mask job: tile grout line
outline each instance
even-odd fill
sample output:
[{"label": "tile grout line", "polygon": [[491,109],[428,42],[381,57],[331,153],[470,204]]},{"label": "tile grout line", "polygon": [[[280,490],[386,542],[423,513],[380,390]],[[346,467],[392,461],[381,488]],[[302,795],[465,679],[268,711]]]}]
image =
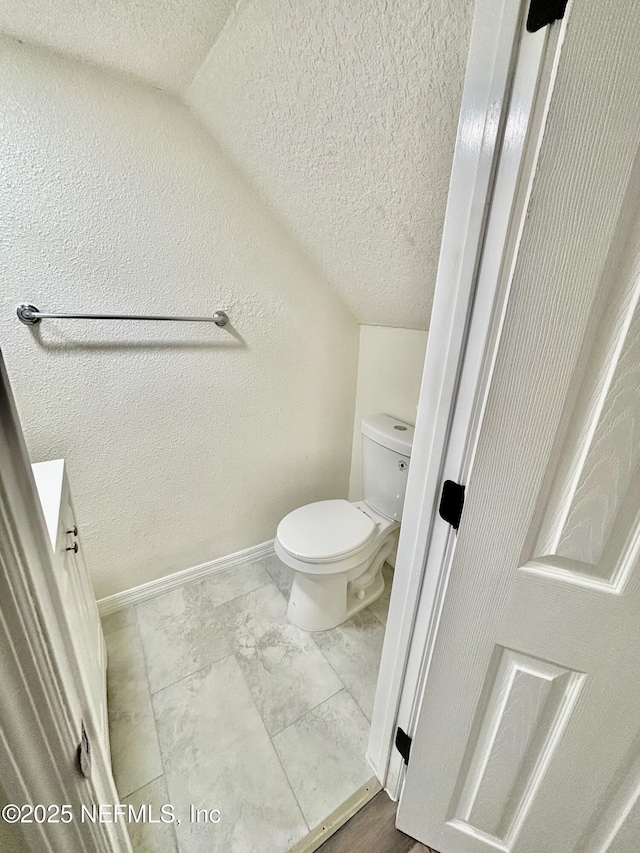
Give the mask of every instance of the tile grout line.
[{"label": "tile grout line", "polygon": [[353,694],[346,688],[349,694],[369,724],[369,730],[371,727],[371,721],[367,714]]},{"label": "tile grout line", "polygon": [[299,717],[293,720],[281,729],[270,736],[272,740],[284,732],[293,725],[303,719],[307,715],[318,709],[323,704],[336,696],[344,690],[348,692],[348,688],[343,684],[339,689],[316,704],[316,705],[299,715]]},{"label": "tile grout line", "polygon": [[197,669],[182,676],[174,681],[159,688],[155,691],[151,691],[151,697],[157,696],[160,693],[169,688],[181,683],[181,682],[202,672],[206,669],[211,667],[231,657],[236,657],[235,652],[231,651],[216,660],[210,661]]},{"label": "tile grout line", "polygon": [[[210,578],[206,577],[197,580],[189,581],[182,585],[168,591],[162,592],[151,598],[139,602],[132,605],[136,610],[137,616],[137,608],[164,596],[177,592],[182,591],[191,586],[202,584],[222,575],[226,572],[233,570],[237,570],[260,562],[260,560],[254,560],[231,567],[220,572]],[[218,608],[237,600],[242,597],[265,587],[275,582],[272,579],[264,584],[260,584],[252,589],[239,594],[222,602],[218,605],[213,605],[213,609],[217,610]],[[271,577],[265,567],[264,571]]]},{"label": "tile grout line", "polygon": [[[144,603],[187,585],[219,575],[235,569],[270,558],[273,554],[273,543],[269,541],[233,554],[195,566],[165,575],[132,588],[97,599],[98,608],[101,619],[106,619],[133,606]],[[245,559],[237,559],[239,554],[245,554]],[[221,568],[214,567],[220,562],[225,563]],[[244,552],[253,552],[247,556]]]},{"label": "tile grout line", "polygon": [[367,721],[370,728],[371,724],[371,721],[367,714],[363,709],[358,701],[346,684],[342,680],[333,666],[326,656],[324,654],[321,649],[319,649],[328,664],[335,673],[337,678],[342,682],[347,693],[348,693],[355,703]]},{"label": "tile grout line", "polygon": [[[310,826],[299,802],[292,783],[282,762],[274,739],[280,735],[302,719],[342,692],[345,691],[354,702],[367,722],[368,727],[370,732],[370,720],[324,653],[322,649],[317,643],[314,636],[314,632],[305,632],[335,675],[337,679],[342,685],[340,689],[324,699],[312,708],[307,710],[297,718],[289,723],[283,728],[273,735],[267,731],[272,743],[275,752],[301,813],[310,833],[316,828]],[[286,596],[278,586],[274,579],[274,584],[286,602]],[[259,707],[258,712],[262,718]]]},{"label": "tile grout line", "polygon": [[[345,690],[353,700],[367,721],[370,730],[371,724],[371,720],[349,688],[348,687],[322,649],[315,640],[314,633],[320,632],[305,632],[309,637],[333,672],[338,680],[344,686],[340,688]],[[291,725],[299,720],[312,710],[316,709],[326,701],[342,691],[338,689],[335,693],[323,700],[315,706],[302,714],[295,720],[291,723],[287,724],[281,731],[285,731]],[[273,582],[284,598],[284,593],[277,586],[278,585]],[[382,624],[386,632],[386,625],[377,620]],[[375,613],[371,612],[371,615],[375,617]],[[276,735],[269,737],[274,737],[281,732],[277,732]],[[363,608],[364,611],[370,608]]]},{"label": "tile grout line", "polygon": [[272,737],[269,734],[265,725],[265,730],[270,740],[272,748],[282,772],[292,794],[307,829],[307,835],[312,831],[312,827],[310,827],[297,796],[296,792],[283,764]]},{"label": "tile grout line", "polygon": [[273,582],[285,598],[290,594],[291,588],[285,591],[285,590],[281,588],[277,581],[271,573],[269,569],[265,567],[265,569],[271,578]]},{"label": "tile grout line", "polygon": [[[292,784],[280,758],[280,756],[257,703],[240,664],[237,658],[237,654],[234,651],[233,655],[236,660],[239,672],[262,724],[265,733],[267,737],[281,769],[285,780],[290,790],[303,821],[307,829],[307,836],[311,831],[309,825]],[[282,592],[272,578],[271,584],[282,596]],[[266,568],[267,575],[271,576]]]},{"label": "tile grout line", "polygon": [[382,624],[386,631],[386,622],[384,622],[376,612],[369,607],[364,609],[369,609],[373,616]]},{"label": "tile grout line", "polygon": [[[307,835],[312,831],[312,827],[310,827],[291,781],[282,762],[274,741],[275,734],[273,737],[267,727],[263,716],[253,694],[238,659],[237,653],[233,652],[226,657],[233,656],[236,661],[240,675],[243,681],[260,720],[264,731],[270,743],[286,782],[290,790],[303,821],[307,829]],[[255,589],[263,589],[267,586],[272,585],[277,592],[284,598],[284,594],[275,581],[266,567],[265,570],[271,579],[271,582]],[[313,710],[326,701],[341,692],[345,688],[344,686],[318,704]],[[342,685],[342,680],[335,674]],[[303,713],[297,720],[301,719],[304,715]],[[289,726],[287,726],[279,731],[283,731]],[[238,596],[235,600],[243,596]],[[333,667],[329,665],[334,672]]]},{"label": "tile grout line", "polygon": [[[364,710],[352,692],[345,683],[345,688],[369,724],[369,729],[371,726],[371,721],[368,715]],[[337,677],[342,681],[342,680],[321,647],[319,647],[320,651],[325,659],[329,665],[334,671]],[[379,664],[378,666],[378,674],[376,677],[376,688],[377,686],[377,679],[379,675]],[[386,631],[386,626],[382,625],[385,629]],[[367,607],[362,610],[368,609]],[[373,613],[370,615],[375,616]]]},{"label": "tile grout line", "polygon": [[[278,758],[280,764],[292,790],[309,831],[309,835],[321,825],[325,823],[332,813],[327,814],[317,823],[311,826],[305,815],[299,802],[292,782],[289,778],[287,771],[281,759],[277,747],[275,743],[275,739],[285,732],[293,725],[337,696],[341,693],[344,692],[353,700],[363,715],[367,723],[367,727],[370,732],[370,722],[347,688],[343,687],[335,693],[328,697],[281,730],[276,735],[270,736],[272,741],[274,750]],[[362,755],[366,765],[366,755]]]},{"label": "tile grout line", "polygon": [[325,654],[322,648],[316,644],[318,649],[327,663],[338,679],[343,685],[343,687],[352,698],[367,720],[370,727],[370,721],[349,689],[331,662]]},{"label": "tile grout line", "polygon": [[[338,680],[343,686],[343,688],[350,692],[347,687],[343,680],[339,675],[336,670],[326,656],[321,648],[316,641],[314,634],[319,632],[304,632],[309,638],[312,643],[313,643],[315,647],[320,653]],[[274,584],[282,596],[286,603],[286,598],[283,592],[277,586],[274,580]],[[315,706],[317,709],[322,702]],[[303,714],[297,719],[302,719],[300,718],[305,715]],[[335,691],[337,692],[331,695],[336,695],[339,691]],[[288,728],[289,723],[288,725],[284,728]],[[331,698],[330,696],[326,698]]]},{"label": "tile grout line", "polygon": [[[151,690],[149,682],[150,695],[152,697],[169,688],[183,681],[188,678],[201,672],[205,669],[214,665],[230,657],[237,657],[236,652],[232,650],[213,660],[209,660],[205,664],[173,681],[164,685],[156,690]],[[272,584],[266,584],[234,598],[218,606],[222,607],[233,601],[237,601],[245,595],[249,595],[259,589],[263,589]],[[142,640],[143,653],[144,655],[144,643]],[[146,655],[145,657],[145,668],[146,666]],[[147,672],[147,681],[148,679],[148,670]],[[216,606],[214,610],[218,609]]]},{"label": "tile grout line", "polygon": [[[237,659],[237,654],[233,651],[216,661],[210,661],[202,667],[163,687],[152,693],[148,677],[148,671],[146,663],[146,654],[140,630],[137,611],[138,605],[134,605],[136,624],[140,638],[145,664],[145,670],[151,698],[169,687],[173,686],[203,670],[231,657],[235,659],[238,666],[239,673],[243,681],[260,720],[265,734],[281,769],[286,783],[290,790],[308,834],[311,830],[300,804],[295,791],[283,765],[270,733],[267,728],[263,717],[257,704],[240,665]],[[265,572],[272,579],[268,582],[226,601],[214,608],[216,610],[256,591],[271,586],[281,594],[281,590],[276,585],[267,569],[263,567]],[[157,734],[157,719],[154,704],[152,700],[152,708]],[[164,756],[159,744],[163,770],[164,776]],[[337,691],[335,695],[345,689],[344,687]],[[342,680],[338,679],[342,685]]]},{"label": "tile grout line", "polygon": [[[112,637],[117,634],[130,628],[134,629],[140,643],[140,648],[142,655],[142,661],[145,672],[145,679],[149,693],[149,699],[153,716],[154,728],[156,735],[156,741],[158,745],[158,753],[162,762],[162,758],[157,735],[157,729],[151,696],[152,696],[149,685],[144,648],[140,635],[136,611],[133,607],[135,623],[124,625],[104,636]],[[126,799],[164,775],[164,766],[162,773],[145,782],[129,793],[122,795],[117,791],[118,795],[122,800]],[[109,691],[107,691],[107,713],[110,730],[111,728],[113,709],[109,702]],[[108,659],[109,653],[107,647],[107,679],[108,677],[109,663]],[[110,753],[110,758],[113,774],[113,761]]]},{"label": "tile grout line", "polygon": [[[149,693],[149,699],[151,707],[156,738],[162,770],[162,777],[165,781],[165,787],[167,792],[168,798],[170,797],[167,777],[165,770],[165,763],[163,751],[160,742],[158,731],[158,722],[151,689],[149,677],[147,659],[145,647],[141,632],[137,609],[137,605],[133,605],[136,629],[142,652],[147,686]],[[172,823],[172,831],[176,846],[176,850],[180,853],[180,846],[177,835],[175,823]]]},{"label": "tile grout line", "polygon": [[[322,648],[318,646],[319,650],[340,681],[342,681],[347,691],[356,704],[359,709],[364,716],[368,723],[370,728],[371,724],[371,720],[349,688],[344,682],[337,672],[333,666],[331,662],[325,654]],[[371,612],[369,606],[358,612],[361,613],[368,610],[371,614],[371,616],[375,618],[379,624],[381,624],[384,630],[384,634],[386,634],[386,624],[381,622],[381,621],[372,610]],[[376,677],[376,689],[379,676],[379,671],[380,661],[378,664],[378,673]],[[384,641],[384,635],[383,638]]]},{"label": "tile grout line", "polygon": [[264,731],[283,773],[284,778],[290,790],[303,821],[309,833],[311,831],[294,789],[283,765],[272,738],[268,730],[264,719],[242,669],[235,653],[233,653],[227,657],[233,656],[236,662],[240,676],[243,682],[260,719]]},{"label": "tile grout line", "polygon": [[144,788],[152,783],[164,778],[164,771],[160,775],[153,778],[139,787],[122,799],[125,800],[130,798],[141,791]]},{"label": "tile grout line", "polygon": [[[135,612],[138,629],[145,659],[145,667],[147,670],[147,678],[151,696],[155,695],[168,687],[178,683],[188,677],[201,671],[206,667],[218,662],[235,653],[230,652],[215,660],[209,661],[205,664],[197,669],[175,680],[164,685],[156,690],[152,690],[148,676],[148,669],[146,665],[146,654],[144,644],[144,640],[140,631],[138,616],[138,607],[148,602],[145,601],[132,605]],[[262,584],[225,601],[216,606],[211,602],[214,612],[225,606],[268,586],[272,585],[277,587],[272,580],[264,584]],[[189,586],[203,583],[207,580],[206,578],[199,581],[193,581],[166,593],[162,593],[162,595],[173,593],[184,589]],[[245,565],[251,565],[261,561],[249,561],[245,564],[239,564],[240,566]],[[150,602],[155,599],[149,599]]]}]

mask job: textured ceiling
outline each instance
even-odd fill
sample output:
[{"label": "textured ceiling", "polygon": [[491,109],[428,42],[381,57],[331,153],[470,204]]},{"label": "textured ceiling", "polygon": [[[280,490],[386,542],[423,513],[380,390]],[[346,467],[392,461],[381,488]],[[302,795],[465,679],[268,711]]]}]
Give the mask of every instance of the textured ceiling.
[{"label": "textured ceiling", "polygon": [[472,0],[326,0],[321,4],[300,0],[161,0],[0,0],[0,31],[138,76],[158,86],[179,92],[321,268],[360,323],[415,328],[428,328],[473,8]]},{"label": "textured ceiling", "polygon": [[160,87],[180,91],[191,81],[221,30],[235,4],[235,0],[0,0],[0,29],[7,34],[52,48],[86,60],[137,75]]},{"label": "textured ceiling", "polygon": [[426,329],[430,314],[468,44],[472,7],[468,0],[406,0],[390,3],[385,0],[325,0],[320,7],[304,2],[248,0],[240,7],[233,25],[224,30],[187,93],[190,102],[234,159],[238,162],[318,262],[361,323]]}]

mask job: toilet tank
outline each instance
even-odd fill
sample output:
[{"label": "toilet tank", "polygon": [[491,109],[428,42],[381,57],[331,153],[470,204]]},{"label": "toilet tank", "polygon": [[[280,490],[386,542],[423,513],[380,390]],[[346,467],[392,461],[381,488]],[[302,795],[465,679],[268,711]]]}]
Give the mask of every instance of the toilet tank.
[{"label": "toilet tank", "polygon": [[363,489],[365,502],[387,518],[401,521],[414,431],[412,426],[385,414],[376,414],[363,419],[361,424],[362,440]]}]

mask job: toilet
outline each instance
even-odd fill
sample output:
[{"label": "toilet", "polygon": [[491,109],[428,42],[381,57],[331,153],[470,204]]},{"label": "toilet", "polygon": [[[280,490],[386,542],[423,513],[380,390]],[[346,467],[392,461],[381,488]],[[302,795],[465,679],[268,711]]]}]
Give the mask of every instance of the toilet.
[{"label": "toilet", "polygon": [[412,426],[385,414],[377,414],[361,420],[364,501],[328,500],[311,503],[289,513],[279,524],[274,544],[275,551],[282,562],[295,571],[286,615],[293,624],[306,631],[323,631],[337,626],[377,599],[384,592],[383,564],[396,548],[402,514],[414,430]]}]

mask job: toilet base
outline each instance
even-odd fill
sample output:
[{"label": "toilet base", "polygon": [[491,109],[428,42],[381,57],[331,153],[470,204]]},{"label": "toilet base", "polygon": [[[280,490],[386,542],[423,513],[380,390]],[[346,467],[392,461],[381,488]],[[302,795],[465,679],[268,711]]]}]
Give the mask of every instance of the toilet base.
[{"label": "toilet base", "polygon": [[[338,626],[379,598],[383,593],[385,585],[381,570],[385,560],[395,545],[395,537],[390,537],[367,563],[349,571],[328,575],[309,574],[299,571],[295,572],[287,611],[288,621],[307,632],[325,631]],[[372,579],[367,584],[367,575]],[[362,588],[363,581],[366,585]]]},{"label": "toilet base", "polygon": [[327,584],[327,577],[323,578],[321,591],[317,589],[317,576],[303,575],[297,572],[292,585],[287,612],[287,616],[290,622],[306,632],[324,631],[336,627],[378,599],[384,591],[385,585],[381,572],[367,589],[362,599],[347,591],[348,582],[346,578],[336,578],[337,583]]}]

